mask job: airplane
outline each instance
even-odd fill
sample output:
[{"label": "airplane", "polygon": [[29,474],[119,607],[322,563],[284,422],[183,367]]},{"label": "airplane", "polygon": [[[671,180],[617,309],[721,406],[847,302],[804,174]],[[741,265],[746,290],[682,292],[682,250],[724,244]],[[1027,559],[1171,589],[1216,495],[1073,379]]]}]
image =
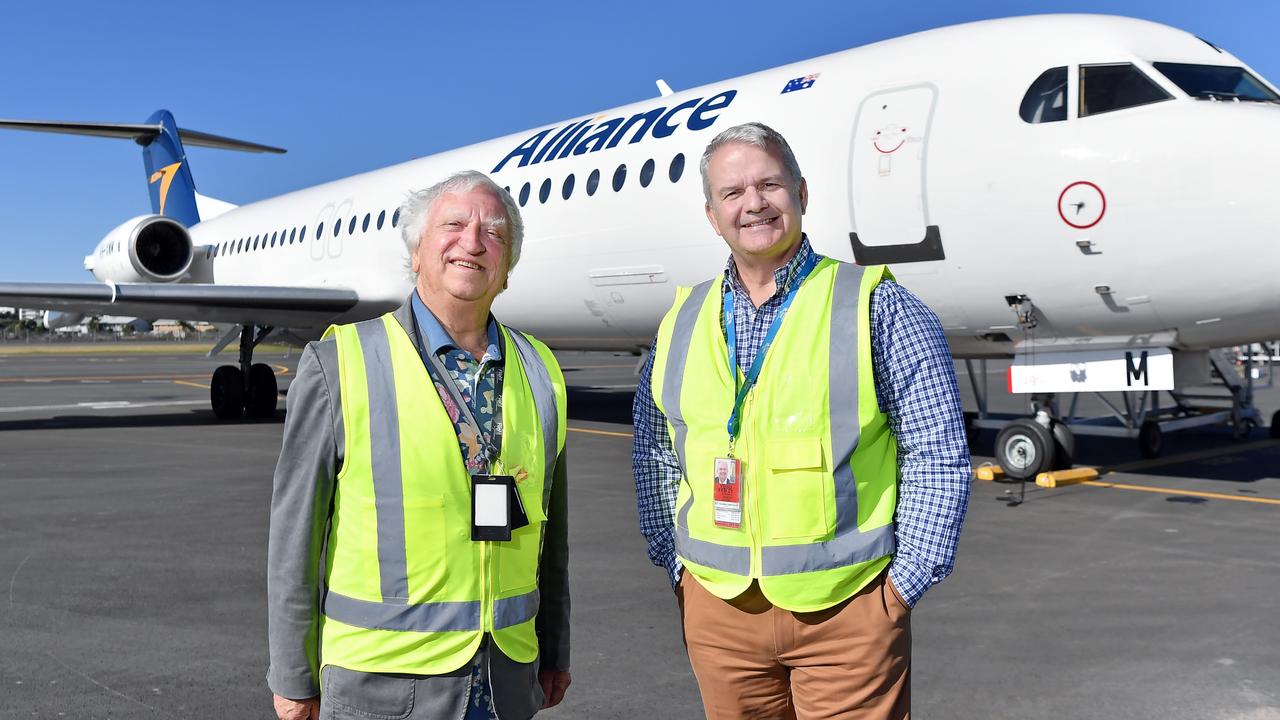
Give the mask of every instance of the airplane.
[{"label": "airplane", "polygon": [[[659,81],[660,96],[236,207],[197,193],[185,146],[282,153],[281,149],[179,128],[166,110],[137,125],[0,120],[0,127],[133,139],[141,145],[154,212],[127,220],[104,236],[84,262],[98,282],[78,284],[0,283],[0,304],[50,309],[53,324],[88,313],[201,320],[235,325],[212,351],[238,341],[239,363],[217,368],[211,383],[211,408],[220,419],[274,414],[278,393],[271,367],[252,361],[254,347],[268,337],[298,344],[318,337],[328,325],[372,318],[398,305],[411,289],[397,210],[406,193],[466,167],[485,171],[518,200],[528,230],[522,258],[494,314],[561,349],[646,350],[677,288],[719,273],[727,253],[704,219],[698,164],[704,145],[720,130],[745,121],[763,121],[788,137],[811,188],[805,230],[818,253],[866,264],[884,263],[939,315],[956,358],[968,363],[979,405],[970,427],[997,429],[996,457],[1011,478],[1025,478],[1070,462],[1076,433],[1136,437],[1144,455],[1160,452],[1162,432],[1224,421],[1243,434],[1260,422],[1250,391],[1220,349],[1280,337],[1280,286],[1272,280],[1279,252],[1270,238],[1280,219],[1265,172],[1280,160],[1280,92],[1229,52],[1188,32],[1144,20],[1100,15],[1041,15],[985,21],[930,30],[678,92]],[[1007,389],[1036,398],[1035,417],[1001,418],[986,411],[985,358],[1014,358]],[[1058,394],[1121,393],[1120,425],[1061,411]],[[1212,366],[1231,388],[1230,409],[1199,411],[1185,388],[1209,381]],[[1175,401],[1161,409],[1162,391]]]}]

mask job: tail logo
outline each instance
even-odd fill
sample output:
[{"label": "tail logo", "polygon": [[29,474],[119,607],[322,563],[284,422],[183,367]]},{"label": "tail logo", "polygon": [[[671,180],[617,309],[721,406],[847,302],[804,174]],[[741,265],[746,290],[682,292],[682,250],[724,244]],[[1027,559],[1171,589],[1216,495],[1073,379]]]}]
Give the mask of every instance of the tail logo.
[{"label": "tail logo", "polygon": [[149,184],[153,184],[160,180],[159,197],[159,213],[163,216],[167,197],[173,179],[182,163],[180,161],[162,168],[152,174],[149,180]]}]

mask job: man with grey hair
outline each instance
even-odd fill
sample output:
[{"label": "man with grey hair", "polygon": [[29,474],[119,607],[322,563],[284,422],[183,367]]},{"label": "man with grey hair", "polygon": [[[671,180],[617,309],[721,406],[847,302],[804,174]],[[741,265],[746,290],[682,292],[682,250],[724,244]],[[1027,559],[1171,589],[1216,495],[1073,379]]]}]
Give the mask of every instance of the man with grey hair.
[{"label": "man with grey hair", "polygon": [[708,718],[907,718],[910,710],[910,611],[925,591],[950,573],[968,496],[970,465],[957,384],[947,343],[936,316],[880,266],[862,267],[819,256],[800,227],[810,196],[787,140],[766,125],[750,123],[727,129],[710,142],[701,160],[706,216],[731,253],[723,275],[681,291],[660,328],[635,397],[633,461],[640,521],[652,561],[667,571],[680,603],[686,645]]},{"label": "man with grey hair", "polygon": [[468,170],[411,195],[402,207],[402,231],[416,287],[400,308],[379,318],[329,328],[322,340],[307,345],[291,388],[281,456],[275,473],[268,555],[269,685],[279,719],[381,717],[462,720],[525,718],[560,702],[569,684],[565,380],[546,345],[495,320],[489,311],[519,257],[524,226],[509,194],[482,174]]}]

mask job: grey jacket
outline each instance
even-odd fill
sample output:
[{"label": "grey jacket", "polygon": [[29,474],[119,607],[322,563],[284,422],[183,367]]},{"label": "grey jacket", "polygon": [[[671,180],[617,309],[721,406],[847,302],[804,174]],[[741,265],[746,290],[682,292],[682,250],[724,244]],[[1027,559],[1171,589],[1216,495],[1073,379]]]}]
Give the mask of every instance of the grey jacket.
[{"label": "grey jacket", "polygon": [[[288,392],[288,410],[281,453],[274,478],[268,551],[268,631],[270,666],[266,682],[274,693],[293,699],[311,698],[321,693],[320,674],[323,650],[319,645],[318,618],[323,582],[323,557],[337,474],[343,463],[344,439],[336,343],[330,339],[307,344]],[[539,576],[541,600],[536,623],[540,656],[528,665],[508,659],[491,643],[486,643],[495,707],[502,718],[530,718],[541,706],[544,698],[536,677],[538,670],[569,670],[569,597],[567,567],[567,466],[562,452],[554,474]],[[457,672],[418,680],[432,686],[416,702],[438,704],[442,715],[451,715],[465,703],[471,681],[465,667]],[[392,314],[418,345],[411,305],[406,302]]]}]

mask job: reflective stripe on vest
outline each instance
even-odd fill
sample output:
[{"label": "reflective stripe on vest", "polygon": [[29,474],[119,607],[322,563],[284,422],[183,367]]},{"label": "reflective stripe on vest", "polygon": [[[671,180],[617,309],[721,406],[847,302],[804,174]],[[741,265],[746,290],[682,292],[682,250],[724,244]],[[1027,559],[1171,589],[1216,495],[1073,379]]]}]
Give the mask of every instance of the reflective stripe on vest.
[{"label": "reflective stripe on vest", "polygon": [[[365,671],[439,673],[460,666],[472,656],[483,632],[489,630],[504,653],[518,662],[532,662],[538,646],[532,622],[538,612],[540,596],[534,584],[555,467],[564,442],[564,380],[549,350],[520,333],[500,326],[508,347],[503,397],[504,433],[498,471],[521,476],[518,486],[534,528],[516,530],[510,543],[470,542],[470,481],[463,466],[454,429],[409,337],[397,320],[389,314],[375,320],[331,328],[327,334],[337,335],[347,453],[339,480],[329,548],[341,558],[331,557],[321,604],[323,661]],[[355,576],[368,577],[376,553],[377,589]],[[415,524],[413,538],[407,538],[406,513]],[[361,549],[361,544],[375,541],[376,548]]]},{"label": "reflective stripe on vest", "polygon": [[[862,288],[867,268],[826,260],[824,280],[815,283],[818,272],[799,292],[809,293],[807,305],[798,297],[785,322],[790,322],[792,312],[814,312],[815,294],[830,289],[829,347],[825,349],[830,384],[826,412],[830,430],[831,460],[830,480],[834,486],[834,527],[828,538],[790,544],[761,542],[759,571],[752,572],[752,549],[744,536],[741,544],[725,544],[692,535],[689,514],[694,504],[693,483],[678,510],[674,529],[677,555],[690,563],[737,576],[766,578],[834,570],[872,562],[894,553],[895,531],[891,518],[887,524],[863,530],[859,528],[859,499],[851,461],[859,446],[861,424],[858,410],[869,401],[874,404],[874,387],[863,387],[859,380],[861,371],[860,333],[869,357],[870,328],[859,317],[860,303],[869,300],[870,290],[886,271],[876,266],[874,275],[865,278],[871,287]],[[654,384],[670,426],[673,443],[686,483],[691,476],[688,440],[690,413],[706,412],[699,389],[686,386],[685,379],[693,343],[704,339],[709,328],[698,323],[719,323],[719,302],[715,302],[722,279],[717,278],[694,287],[668,317],[659,341],[659,353],[665,356]],[[875,481],[896,483],[896,463],[883,469]],[[770,374],[767,366],[760,382],[768,383]],[[760,458],[743,458],[749,464]],[[872,393],[860,399],[859,392]],[[820,341],[815,350],[823,352]],[[883,423],[883,415],[873,419]]]}]

